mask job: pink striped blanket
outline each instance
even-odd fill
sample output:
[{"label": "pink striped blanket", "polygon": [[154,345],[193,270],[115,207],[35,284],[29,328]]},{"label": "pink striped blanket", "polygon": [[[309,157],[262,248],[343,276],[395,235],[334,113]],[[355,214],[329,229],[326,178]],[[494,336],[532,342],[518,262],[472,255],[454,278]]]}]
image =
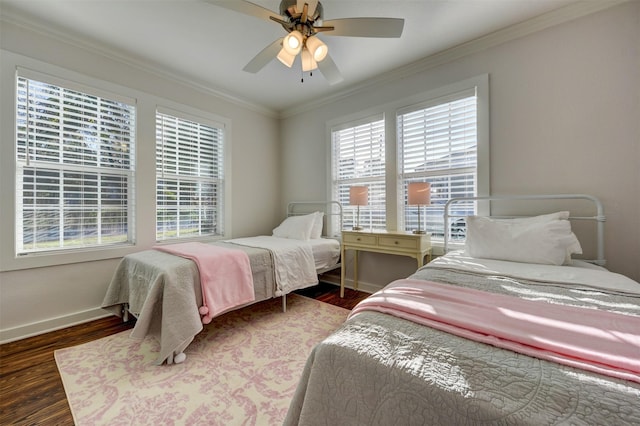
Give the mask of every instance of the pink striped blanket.
[{"label": "pink striped blanket", "polygon": [[248,256],[244,251],[224,248],[196,242],[192,242],[153,247],[154,249],[187,258],[195,262],[199,271],[203,305],[199,309],[203,324],[211,323],[212,318],[232,308],[255,300],[253,279]]},{"label": "pink striped blanket", "polygon": [[374,310],[403,318],[463,337],[550,361],[610,376],[640,383],[640,317],[607,311],[546,303],[423,280],[403,279],[392,283],[363,301],[352,310],[350,317],[367,310]]}]

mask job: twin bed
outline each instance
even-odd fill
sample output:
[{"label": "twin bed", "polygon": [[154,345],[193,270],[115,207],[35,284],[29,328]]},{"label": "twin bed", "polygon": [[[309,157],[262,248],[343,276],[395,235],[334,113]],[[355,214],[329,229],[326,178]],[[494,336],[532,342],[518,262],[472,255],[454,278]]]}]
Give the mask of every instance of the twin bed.
[{"label": "twin bed", "polygon": [[587,424],[640,424],[640,284],[595,264],[603,264],[602,231],[604,216],[599,200],[584,196],[572,196],[595,202],[596,215],[577,218],[596,221],[597,257],[591,263],[570,258],[582,250],[564,213],[512,219],[468,218],[465,250],[452,251],[426,265],[406,279],[393,282],[355,307],[349,318],[338,330],[314,348],[309,358],[287,414],[285,425],[340,425]]},{"label": "twin bed", "polygon": [[[184,351],[207,322],[202,314],[203,300],[202,272],[194,259],[166,251],[175,246],[170,244],[125,256],[117,267],[102,303],[102,307],[126,319],[130,312],[137,318],[131,337],[141,339],[148,335],[154,336],[161,342],[156,364],[182,362],[185,358]],[[189,248],[204,251],[207,246],[216,251],[242,251],[248,260],[254,296],[252,300],[237,304],[228,304],[228,311],[271,298],[282,297],[284,311],[286,307],[286,295],[292,291],[317,284],[317,274],[339,267],[340,244],[338,240],[324,235],[330,221],[341,225],[342,211],[340,204],[336,202],[295,202],[288,205],[286,219],[273,231],[273,235],[226,240],[207,243],[190,244]],[[233,286],[238,285],[235,280],[229,279]],[[221,315],[225,310],[216,312]]]}]

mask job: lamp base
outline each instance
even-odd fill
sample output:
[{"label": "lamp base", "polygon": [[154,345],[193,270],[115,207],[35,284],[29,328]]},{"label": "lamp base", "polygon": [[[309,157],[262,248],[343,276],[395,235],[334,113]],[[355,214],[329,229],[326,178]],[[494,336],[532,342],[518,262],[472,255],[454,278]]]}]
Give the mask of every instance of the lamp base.
[{"label": "lamp base", "polygon": [[363,227],[359,226],[353,226],[352,229],[353,230],[357,231],[365,229]]},{"label": "lamp base", "polygon": [[426,231],[422,230],[413,230],[413,232],[412,230],[413,234],[426,234]]}]

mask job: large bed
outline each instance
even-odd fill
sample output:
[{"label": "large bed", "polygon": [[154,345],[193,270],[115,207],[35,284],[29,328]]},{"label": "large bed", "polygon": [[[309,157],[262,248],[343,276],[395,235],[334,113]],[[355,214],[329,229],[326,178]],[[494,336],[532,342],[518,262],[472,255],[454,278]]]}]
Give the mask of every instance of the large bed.
[{"label": "large bed", "polygon": [[[202,261],[174,251],[173,247],[186,246],[182,244],[168,244],[125,256],[117,266],[102,303],[102,307],[126,319],[130,313],[137,319],[131,334],[133,338],[155,337],[161,343],[156,364],[183,362],[186,356],[184,351],[207,322],[202,311],[205,293],[201,278],[204,271]],[[331,202],[293,202],[287,206],[287,218],[273,231],[273,235],[234,239],[204,243],[187,243],[187,247],[195,247],[199,250],[225,254],[243,252],[250,268],[249,275],[251,297],[228,305],[215,312],[215,316],[230,310],[275,297],[282,297],[282,307],[286,311],[286,295],[290,292],[317,284],[319,274],[339,267],[340,244],[338,240],[327,235],[328,224],[334,222],[340,226],[342,215],[340,203]],[[233,287],[238,285],[237,279],[219,279],[221,285]],[[220,268],[226,267],[227,258],[220,258]],[[225,269],[220,275],[229,273]]]},{"label": "large bed", "polygon": [[[604,264],[601,244],[593,262],[564,258],[562,252],[579,250],[566,232],[559,237],[559,226],[566,231],[563,215],[544,216],[519,223],[505,219],[489,219],[481,224],[509,230],[508,234],[492,235],[482,226],[479,232],[468,220],[467,239],[489,238],[499,246],[468,247],[439,257],[406,279],[395,281],[357,306],[342,327],[314,348],[308,360],[285,421],[286,425],[339,425],[585,424],[640,425],[640,284],[626,277],[608,271],[594,263]],[[604,217],[601,205],[595,200],[599,208],[596,215],[598,240],[602,237],[601,227]],[[521,239],[528,231],[539,246],[524,250],[530,242]],[[518,330],[524,343],[504,335],[508,330]],[[559,249],[554,264],[542,263],[555,249]],[[564,242],[546,247],[546,237]],[[502,238],[506,235],[519,241],[515,244]],[[529,328],[532,323],[543,323],[543,328]],[[500,259],[506,256],[520,261]]]}]

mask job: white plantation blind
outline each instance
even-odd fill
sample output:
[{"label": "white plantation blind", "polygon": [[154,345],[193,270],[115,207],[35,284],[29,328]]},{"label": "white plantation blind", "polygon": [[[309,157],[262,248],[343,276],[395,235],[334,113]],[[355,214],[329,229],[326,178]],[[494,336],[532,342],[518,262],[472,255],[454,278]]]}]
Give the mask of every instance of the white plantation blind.
[{"label": "white plantation blind", "polygon": [[[404,219],[405,229],[409,230],[418,228],[418,206],[406,206],[408,183],[418,181],[431,183],[431,206],[422,209],[422,229],[426,228],[435,238],[444,236],[444,225],[442,221],[444,203],[451,198],[473,196],[477,194],[477,154],[478,150],[477,111],[477,99],[475,89],[470,89],[438,100],[429,104],[402,110],[397,116],[401,178],[400,182],[405,206]],[[453,233],[453,240],[464,235],[464,225],[460,223],[449,224],[449,231]],[[460,207],[462,214],[473,214],[476,207],[472,203]]]},{"label": "white plantation blind", "polygon": [[109,245],[134,242],[133,221],[135,154],[135,101],[93,91],[89,88],[76,89],[77,85],[43,77],[38,79],[24,77],[25,72],[17,77],[16,118],[16,254]]},{"label": "white plantation blind", "polygon": [[170,112],[158,111],[156,115],[156,180],[157,184],[156,229],[157,240],[202,236],[223,235],[224,191],[224,125],[213,123],[202,124],[200,119],[179,117]]},{"label": "white plantation blind", "polygon": [[339,201],[343,207],[343,224],[347,229],[356,224],[357,206],[349,206],[349,187],[356,185],[368,186],[368,206],[360,206],[360,226],[371,229],[386,229],[385,158],[385,125],[383,117],[375,117],[360,123],[348,124],[332,131],[332,141],[333,199]]}]

